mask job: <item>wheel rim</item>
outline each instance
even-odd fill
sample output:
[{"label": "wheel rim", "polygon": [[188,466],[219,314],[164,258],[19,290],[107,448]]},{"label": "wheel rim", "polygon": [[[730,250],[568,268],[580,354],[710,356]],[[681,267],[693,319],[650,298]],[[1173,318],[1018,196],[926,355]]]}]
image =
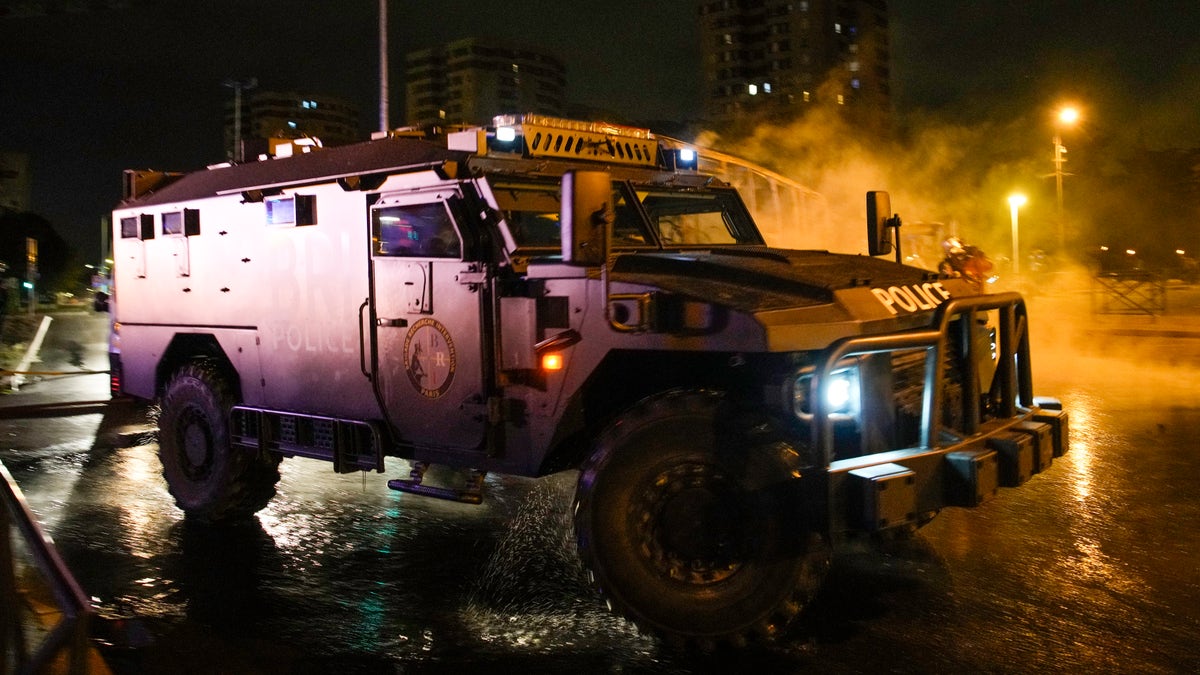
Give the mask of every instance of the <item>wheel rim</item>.
[{"label": "wheel rim", "polygon": [[178,436],[178,454],[184,474],[191,480],[201,480],[209,475],[214,459],[212,436],[211,431],[201,412],[189,407],[181,417]]},{"label": "wheel rim", "polygon": [[637,549],[649,567],[662,577],[690,585],[703,586],[719,583],[735,575],[745,563],[750,544],[744,516],[745,506],[736,485],[719,467],[701,463],[690,463],[676,466],[661,472],[647,483],[636,499],[637,527]]}]

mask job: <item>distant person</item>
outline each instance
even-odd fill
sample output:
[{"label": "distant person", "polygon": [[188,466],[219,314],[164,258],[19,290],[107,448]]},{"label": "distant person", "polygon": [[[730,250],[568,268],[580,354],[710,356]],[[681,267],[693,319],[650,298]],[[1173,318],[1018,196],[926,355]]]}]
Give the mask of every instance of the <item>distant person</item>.
[{"label": "distant person", "polygon": [[938,267],[939,273],[949,276],[963,278],[971,282],[981,291],[984,283],[990,280],[993,265],[984,252],[976,246],[964,244],[956,237],[950,237],[942,244],[945,256]]}]

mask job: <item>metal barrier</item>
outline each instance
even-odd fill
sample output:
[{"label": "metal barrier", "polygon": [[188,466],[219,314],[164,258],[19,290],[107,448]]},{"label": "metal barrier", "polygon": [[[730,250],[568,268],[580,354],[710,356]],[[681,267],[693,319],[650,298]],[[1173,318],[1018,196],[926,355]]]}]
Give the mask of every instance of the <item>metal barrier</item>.
[{"label": "metal barrier", "polygon": [[[57,658],[65,649],[69,674],[87,673],[89,656],[88,633],[90,620],[94,612],[89,600],[63,562],[52,541],[41,528],[29,507],[23,494],[4,464],[0,462],[0,527],[0,673],[37,673],[49,671]],[[15,527],[24,540],[42,580],[46,583],[61,613],[61,618],[49,630],[31,655],[16,580],[15,553],[12,546],[12,532]]]},{"label": "metal barrier", "polygon": [[1155,316],[1166,312],[1166,285],[1164,280],[1156,274],[1143,271],[1122,271],[1097,274],[1094,278],[1092,301],[1092,310],[1094,314],[1141,314]]}]

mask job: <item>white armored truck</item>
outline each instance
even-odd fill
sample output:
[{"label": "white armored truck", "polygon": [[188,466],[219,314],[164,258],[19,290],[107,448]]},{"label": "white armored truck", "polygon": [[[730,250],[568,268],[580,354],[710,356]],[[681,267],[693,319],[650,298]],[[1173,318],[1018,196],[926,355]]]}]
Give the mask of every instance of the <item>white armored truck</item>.
[{"label": "white armored truck", "polygon": [[[739,194],[719,178],[696,171],[696,156],[641,129],[528,116],[497,119],[494,127],[378,140],[188,173],[126,171],[124,199],[114,213],[115,317],[121,348],[112,373],[121,393],[161,404],[159,451],[168,488],[187,518],[212,523],[250,516],[273,498],[282,458],[324,459],[338,472],[404,470],[387,485],[408,493],[478,504],[487,472],[536,477],[572,468],[580,471],[573,515],[580,555],[604,600],[639,626],[673,641],[710,645],[773,636],[800,611],[821,582],[834,544],[849,534],[914,529],[948,506],[973,506],[1045,469],[1068,448],[1068,417],[1054,401],[1033,398],[1026,307],[1017,293],[980,295],[969,283],[875,257],[768,247]],[[885,194],[868,195],[869,253],[882,253],[894,235]],[[436,486],[423,479],[431,464],[460,468],[461,481]]]}]

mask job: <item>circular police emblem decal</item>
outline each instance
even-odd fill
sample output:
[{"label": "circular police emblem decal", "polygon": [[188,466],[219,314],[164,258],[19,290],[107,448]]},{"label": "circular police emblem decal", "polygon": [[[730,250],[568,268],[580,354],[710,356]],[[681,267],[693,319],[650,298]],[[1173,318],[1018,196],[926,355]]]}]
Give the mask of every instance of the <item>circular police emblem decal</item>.
[{"label": "circular police emblem decal", "polygon": [[403,349],[405,368],[414,387],[425,397],[435,399],[443,395],[451,386],[456,368],[456,353],[452,338],[444,325],[434,319],[423,318],[413,324],[406,335]]}]

